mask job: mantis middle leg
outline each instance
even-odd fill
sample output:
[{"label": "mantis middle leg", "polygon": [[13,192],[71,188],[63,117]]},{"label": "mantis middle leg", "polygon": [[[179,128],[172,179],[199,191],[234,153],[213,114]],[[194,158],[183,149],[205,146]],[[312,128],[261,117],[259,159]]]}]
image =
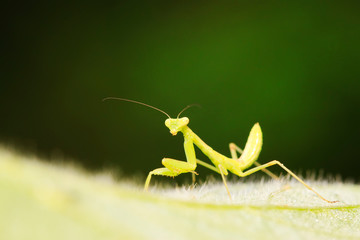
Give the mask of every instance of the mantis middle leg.
[{"label": "mantis middle leg", "polygon": [[[196,163],[205,167],[211,170],[220,174],[222,173],[219,170],[219,169],[212,165],[198,159],[196,159]],[[193,172],[192,177],[192,181],[193,185],[195,185],[196,177],[195,179],[195,175]]]},{"label": "mantis middle leg", "polygon": [[227,182],[225,177],[228,173],[226,169],[224,169],[220,164],[217,169],[215,166],[209,164],[198,159],[196,159],[196,161],[198,164],[203,166],[207,168],[220,174],[222,178],[224,185],[227,191],[228,195],[231,201],[231,195],[229,189],[227,185]]}]

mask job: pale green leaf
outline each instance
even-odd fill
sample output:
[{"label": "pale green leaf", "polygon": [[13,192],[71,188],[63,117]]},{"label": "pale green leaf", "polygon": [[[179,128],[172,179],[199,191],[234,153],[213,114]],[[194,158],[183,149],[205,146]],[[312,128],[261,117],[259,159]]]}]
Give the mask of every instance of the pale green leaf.
[{"label": "pale green leaf", "polygon": [[32,157],[22,156],[0,147],[0,239],[16,240],[99,239],[224,239],[360,239],[360,189],[358,185],[336,182],[332,183],[315,181],[309,182],[316,190],[331,200],[339,200],[339,203],[333,204],[326,203],[297,182],[284,180],[279,181],[247,182],[238,181],[228,184],[234,198],[230,201],[221,182],[208,183],[198,186],[193,189],[184,187],[177,188],[171,187],[163,188],[151,186],[151,193],[144,193],[140,185],[116,181],[107,173],[93,175],[73,166],[61,166],[44,162]]}]

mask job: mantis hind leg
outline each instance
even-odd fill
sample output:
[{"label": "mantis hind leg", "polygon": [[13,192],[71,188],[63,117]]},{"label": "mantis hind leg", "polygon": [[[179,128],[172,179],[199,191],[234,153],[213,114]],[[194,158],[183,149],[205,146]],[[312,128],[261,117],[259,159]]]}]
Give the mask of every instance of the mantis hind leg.
[{"label": "mantis hind leg", "polygon": [[267,163],[253,168],[237,175],[241,176],[239,177],[244,177],[249,175],[260,170],[262,170],[269,167],[274,165],[278,165],[282,168],[298,181],[301,183],[308,189],[314,193],[320,198],[325,201],[329,203],[335,203],[339,201],[332,201],[328,200],[321,195],[312,188],[296,175],[290,170],[287,168],[280,162],[276,160],[274,160]]},{"label": "mantis hind leg", "polygon": [[[237,156],[237,152],[241,154],[242,154],[243,150],[234,143],[230,143],[229,146],[232,159],[239,161],[239,157]],[[279,177],[275,175],[275,174],[270,171],[266,169],[262,169],[260,170],[264,172],[271,177],[276,180],[279,180]],[[262,165],[260,163],[256,162],[254,162],[254,165],[258,166]]]}]

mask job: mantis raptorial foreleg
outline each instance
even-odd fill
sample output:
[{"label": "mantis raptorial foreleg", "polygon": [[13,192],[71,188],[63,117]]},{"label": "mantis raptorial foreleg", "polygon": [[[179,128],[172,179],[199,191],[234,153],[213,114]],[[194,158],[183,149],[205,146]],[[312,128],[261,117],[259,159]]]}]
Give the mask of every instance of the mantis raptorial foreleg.
[{"label": "mantis raptorial foreleg", "polygon": [[166,168],[157,168],[150,172],[149,173],[145,182],[145,184],[144,189],[147,190],[149,186],[152,175],[160,175],[165,176],[174,177],[180,174],[176,172],[174,172]]},{"label": "mantis raptorial foreleg", "polygon": [[164,168],[159,168],[154,170],[149,173],[147,179],[146,178],[144,189],[147,190],[151,179],[152,174],[153,175],[159,175],[173,177],[180,175],[178,174],[186,173],[190,172],[197,175],[195,171],[196,167],[196,158],[194,146],[192,140],[185,137],[184,146],[186,157],[187,162],[183,161],[169,158],[163,158],[162,160],[162,164],[166,167]]},{"label": "mantis raptorial foreleg", "polygon": [[182,161],[168,158],[164,158],[161,163],[166,167],[164,168],[159,168],[154,170],[149,173],[147,179],[146,178],[144,189],[147,190],[151,179],[152,174],[153,175],[160,175],[164,176],[173,177],[177,176],[182,173],[192,172],[192,173],[197,175],[198,174],[194,171],[196,167],[196,163],[194,164],[187,162]]},{"label": "mantis raptorial foreleg", "polygon": [[194,171],[196,167],[196,164],[191,164],[191,163],[179,160],[177,160],[169,158],[163,158],[162,163],[166,168],[174,172],[181,173],[189,172],[193,172],[196,173]]},{"label": "mantis raptorial foreleg", "polygon": [[[237,156],[237,152],[239,152],[241,155],[243,152],[243,150],[234,143],[230,143],[229,146],[232,159],[237,160],[240,158]],[[271,177],[276,180],[279,180],[279,177],[275,175],[275,174],[270,171],[266,169],[262,169],[260,170],[264,172]],[[254,161],[254,165],[259,166],[261,166],[261,164],[256,161],[255,163]]]}]

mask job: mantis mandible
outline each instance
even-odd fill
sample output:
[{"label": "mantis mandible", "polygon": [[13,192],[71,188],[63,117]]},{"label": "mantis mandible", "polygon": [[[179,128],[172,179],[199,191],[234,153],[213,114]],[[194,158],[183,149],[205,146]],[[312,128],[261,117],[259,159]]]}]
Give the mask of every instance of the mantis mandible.
[{"label": "mantis mandible", "polygon": [[[158,168],[150,171],[144,185],[144,191],[148,190],[152,175],[158,175],[171,177],[175,177],[183,173],[190,173],[197,174],[195,170],[198,164],[203,166],[220,174],[229,197],[231,200],[231,195],[225,177],[230,172],[240,177],[244,177],[259,171],[263,171],[272,177],[277,178],[276,176],[266,169],[271,166],[278,165],[297,180],[323,200],[329,203],[334,203],[339,201],[331,201],[326,199],[307,184],[299,177],[277,160],[273,160],[265,164],[261,164],[257,162],[262,146],[263,141],[262,136],[262,132],[259,123],[255,123],[251,130],[247,141],[243,150],[234,143],[229,143],[231,158],[225,156],[214,150],[209,146],[188,127],[189,122],[189,118],[185,117],[180,118],[181,113],[193,105],[186,106],[177,116],[177,118],[171,118],[169,114],[162,110],[147,104],[129,99],[113,97],[106,97],[103,101],[111,99],[125,101],[143,105],[161,112],[168,117],[165,121],[165,126],[169,128],[171,134],[174,136],[180,131],[184,137],[184,148],[187,162],[169,158],[162,158],[163,168]],[[213,165],[211,165],[196,158],[194,144],[209,158]],[[249,170],[252,165],[257,165]],[[238,157],[237,153],[242,154]]]}]

